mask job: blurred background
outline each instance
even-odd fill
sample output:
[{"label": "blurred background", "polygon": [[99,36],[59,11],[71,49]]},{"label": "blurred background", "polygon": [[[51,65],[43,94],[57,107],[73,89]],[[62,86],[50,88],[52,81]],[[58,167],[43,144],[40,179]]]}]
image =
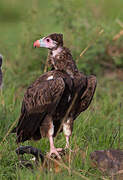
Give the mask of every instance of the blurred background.
[{"label": "blurred background", "polygon": [[[76,0],[44,0],[23,0],[19,1],[15,0],[0,0],[0,52],[3,56],[3,88],[0,97],[0,141],[1,141],[14,121],[19,117],[21,104],[24,92],[29,85],[43,72],[47,56],[47,49],[33,49],[33,42],[39,38],[55,32],[64,34],[64,43],[71,51],[80,71],[84,72],[86,75],[95,74],[97,78],[98,84],[92,107],[79,118],[77,122],[75,122],[75,133],[73,133],[73,137],[75,137],[77,132],[81,135],[77,138],[76,142],[85,149],[86,149],[88,145],[87,155],[95,149],[116,148],[120,146],[123,148],[123,144],[119,143],[123,140],[123,131],[118,127],[122,127],[119,120],[123,119],[123,114],[121,110],[123,99],[123,91],[122,87],[123,79],[123,0]],[[1,180],[3,177],[12,179],[17,178],[13,166],[17,160],[14,153],[9,155],[10,150],[16,148],[15,140],[15,136],[11,136],[5,141],[4,145],[6,150],[0,157],[3,157],[0,168],[1,174]],[[43,142],[45,146],[41,146],[39,142],[34,146],[41,147],[46,152],[48,149],[47,140]],[[80,54],[88,45],[89,47],[81,58]],[[64,139],[62,138],[60,142],[56,142],[64,145]],[[80,123],[80,127],[76,124],[82,121],[85,123]],[[104,31],[100,36],[99,31]],[[84,168],[90,168],[87,164]],[[2,152],[3,146],[0,146]]]},{"label": "blurred background", "polygon": [[[28,71],[34,71],[31,73],[37,73],[39,66],[43,69],[45,62],[47,54],[47,50],[41,49],[35,50],[32,45],[35,40],[41,37],[55,32],[59,32],[64,34],[64,39],[65,45],[71,49],[73,55],[75,60],[79,58],[79,64],[79,69],[87,73],[93,73],[97,74],[107,69],[114,70],[118,69],[123,68],[123,21],[122,0],[114,1],[116,0],[108,0],[110,1],[102,0],[100,2],[97,0],[92,1],[86,0],[76,0],[78,1],[71,0],[67,1],[63,0],[62,1],[54,0],[53,1],[47,0],[36,0],[18,1],[14,0],[8,1],[0,0],[0,53],[2,53],[4,57],[4,67],[6,68],[11,67],[12,74],[17,76],[20,70],[22,74],[23,73]],[[81,59],[79,55],[90,43],[93,42],[92,45],[84,55]],[[102,28],[105,32],[99,37],[97,39],[97,34]],[[117,37],[114,41],[114,37],[119,34],[118,39]],[[122,32],[120,35],[120,30]]]}]

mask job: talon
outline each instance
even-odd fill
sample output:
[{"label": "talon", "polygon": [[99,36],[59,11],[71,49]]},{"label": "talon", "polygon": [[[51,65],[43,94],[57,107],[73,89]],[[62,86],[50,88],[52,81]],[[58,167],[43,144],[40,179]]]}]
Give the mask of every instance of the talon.
[{"label": "talon", "polygon": [[58,149],[54,148],[53,149],[52,148],[48,154],[48,155],[50,158],[52,154],[54,154],[59,158],[57,159],[61,159],[61,157],[58,152],[59,150],[60,152],[62,148],[56,148]]},{"label": "talon", "polygon": [[57,148],[55,149],[59,152],[62,152],[63,150],[63,148]]},{"label": "talon", "polygon": [[66,142],[65,151],[68,150],[71,152],[74,152],[71,148],[69,144],[67,143]]},{"label": "talon", "polygon": [[73,152],[75,151],[70,148],[65,148],[65,151]]},{"label": "talon", "polygon": [[53,140],[53,136],[49,136],[50,146],[50,153],[49,151],[48,155],[50,158],[52,154],[55,154],[57,158],[58,156],[58,159],[61,159],[61,157],[58,152],[61,152],[62,150],[62,148],[55,148]]}]

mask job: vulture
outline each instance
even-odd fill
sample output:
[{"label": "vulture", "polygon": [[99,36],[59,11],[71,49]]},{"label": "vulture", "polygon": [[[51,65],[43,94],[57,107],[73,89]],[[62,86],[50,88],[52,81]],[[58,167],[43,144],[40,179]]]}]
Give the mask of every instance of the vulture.
[{"label": "vulture", "polygon": [[2,66],[2,60],[3,58],[1,54],[0,57],[0,90],[2,86],[2,68],[1,70]]},{"label": "vulture", "polygon": [[[22,104],[21,112],[18,123],[16,128],[13,129],[13,132],[16,132],[17,136],[17,143],[23,142],[27,140],[38,140],[44,137],[49,137],[50,147],[49,157],[53,154],[60,158],[59,152],[63,148],[55,148],[53,139],[57,134],[59,132],[59,128],[61,128],[60,132],[63,131],[66,138],[66,148],[69,148],[69,139],[72,133],[73,123],[77,116],[83,111],[87,109],[93,97],[95,91],[96,85],[96,78],[94,75],[86,76],[79,71],[72,57],[71,53],[69,49],[63,46],[63,35],[55,33],[34,42],[34,47],[44,47],[49,49],[48,62],[52,69],[42,75],[33,83],[28,87],[26,92],[25,92]],[[63,123],[63,119],[71,104],[76,94],[77,94],[74,104],[71,109],[66,119]]]}]

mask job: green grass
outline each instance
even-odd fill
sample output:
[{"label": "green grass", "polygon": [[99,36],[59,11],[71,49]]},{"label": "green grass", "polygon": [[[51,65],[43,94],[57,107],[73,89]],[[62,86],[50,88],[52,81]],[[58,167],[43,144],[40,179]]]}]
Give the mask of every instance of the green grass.
[{"label": "green grass", "polygon": [[[47,50],[41,49],[33,49],[33,41],[44,35],[54,32],[60,32],[64,33],[65,44],[71,49],[75,60],[78,58],[81,51],[94,39],[95,39],[97,28],[100,27],[104,29],[104,33],[91,48],[90,47],[82,59],[80,57],[78,66],[80,70],[87,74],[93,73],[96,74],[98,83],[95,96],[91,105],[88,109],[78,117],[74,124],[74,128],[71,140],[71,145],[72,149],[78,147],[86,153],[86,159],[83,164],[79,153],[75,156],[74,161],[71,162],[71,169],[76,171],[83,170],[81,174],[91,180],[101,179],[104,175],[92,167],[90,161],[90,153],[96,150],[108,149],[112,148],[116,149],[118,148],[123,149],[123,126],[122,121],[123,117],[122,106],[123,97],[122,82],[118,77],[117,70],[122,71],[123,64],[122,59],[123,55],[122,53],[117,57],[110,57],[107,53],[107,46],[112,44],[121,48],[123,43],[123,37],[120,37],[117,42],[113,42],[112,38],[122,29],[117,22],[118,18],[121,22],[123,18],[122,4],[123,4],[122,0],[114,1],[103,1],[99,4],[97,0],[93,2],[83,0],[83,4],[80,0],[75,1],[71,0],[60,3],[58,0],[52,1],[47,0],[43,1],[38,0],[22,1],[20,2],[15,0],[11,1],[2,1],[0,3],[0,53],[2,53],[4,57],[3,67],[4,81],[3,89],[0,95],[0,142],[2,142],[0,145],[0,180],[26,179],[30,180],[37,179],[53,179],[58,180],[63,179],[83,179],[72,172],[71,177],[64,167],[62,172],[58,174],[51,172],[40,171],[39,169],[35,169],[33,172],[25,168],[19,168],[18,163],[19,161],[16,155],[15,150],[17,146],[15,142],[15,135],[9,134],[3,143],[2,141],[14,121],[19,117],[22,99],[25,91],[29,84],[38,77],[42,73],[47,55]],[[49,152],[49,144],[47,139],[42,139],[41,141],[35,142],[26,142],[22,145],[31,145],[41,149],[43,153]],[[64,147],[65,143],[64,135],[61,133],[55,139],[55,145],[58,147]],[[105,62],[111,65],[110,69],[102,65]]]}]

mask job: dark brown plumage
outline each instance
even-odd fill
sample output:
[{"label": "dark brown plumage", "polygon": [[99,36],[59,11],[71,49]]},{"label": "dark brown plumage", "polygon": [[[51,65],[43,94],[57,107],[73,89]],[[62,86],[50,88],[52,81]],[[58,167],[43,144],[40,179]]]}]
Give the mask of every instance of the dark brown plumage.
[{"label": "dark brown plumage", "polygon": [[50,36],[46,36],[57,42],[57,46],[63,46],[63,34],[62,34],[53,33],[53,34],[48,35]]},{"label": "dark brown plumage", "polygon": [[[31,138],[36,140],[41,138],[41,135],[45,137],[49,135],[46,132],[45,128],[42,129],[41,134],[39,132],[37,133],[37,130],[41,127],[46,123],[47,127],[51,125],[50,120],[48,119],[52,118],[52,116],[55,111],[58,104],[64,92],[66,92],[65,93],[64,101],[66,100],[65,98],[68,98],[70,91],[72,87],[72,82],[68,75],[54,70],[44,74],[37,79],[27,90],[24,96],[24,97],[22,105],[21,116],[20,116],[16,131],[17,131],[17,142],[22,142]],[[37,136],[39,135],[36,134],[40,134],[39,137]]]},{"label": "dark brown plumage", "polygon": [[53,70],[46,73],[39,77],[27,90],[24,96],[21,113],[18,124],[16,128],[17,138],[17,142],[21,142],[32,139],[37,140],[43,137],[48,137],[50,142],[50,154],[55,153],[59,157],[58,151],[61,149],[55,149],[53,142],[53,136],[57,136],[56,135],[61,125],[63,117],[64,117],[68,109],[74,98],[75,94],[77,94],[77,98],[74,105],[71,110],[66,121],[64,122],[61,130],[63,130],[66,138],[66,147],[69,148],[69,138],[72,134],[73,122],[79,114],[83,111],[87,109],[93,97],[95,91],[96,85],[96,76],[91,76],[87,77],[83,74],[79,72],[70,52],[70,50],[62,46],[63,42],[62,35],[55,33],[35,42],[33,47],[45,47],[50,49],[49,58],[49,63]]},{"label": "dark brown plumage", "polygon": [[[49,62],[48,60],[50,66],[53,67],[54,67],[54,69],[66,72],[73,78],[74,74],[79,71],[78,70],[78,69],[72,57],[71,53],[69,49],[65,47],[60,47],[59,50],[58,50],[50,51],[48,58]],[[56,52],[58,51],[58,53]],[[54,53],[55,52],[57,53]]]},{"label": "dark brown plumage", "polygon": [[[63,125],[63,130],[66,137],[66,141],[67,143],[66,145],[68,148],[69,144],[69,138],[72,132],[73,120],[83,111],[87,109],[93,97],[95,91],[96,85],[96,77],[94,76],[87,77],[81,73],[79,71],[74,61],[70,51],[68,48],[64,47],[61,45],[56,45],[59,44],[58,40],[60,39],[61,42],[61,34],[55,34],[57,33],[50,35],[41,39],[41,41],[34,43],[34,45],[35,47],[37,43],[37,47],[43,47],[41,46],[48,48],[50,51],[48,57],[48,61],[51,68],[57,70],[67,73],[71,78],[73,82],[73,86],[71,98],[71,103],[74,97],[76,93],[77,94],[77,98],[73,107],[69,115],[68,114],[68,118],[66,121]],[[58,123],[55,127],[57,128],[57,132],[59,128]],[[56,121],[54,120],[54,122],[60,122],[60,119]],[[58,119],[57,118],[56,114],[54,118]],[[57,39],[56,37],[57,35]]]}]

